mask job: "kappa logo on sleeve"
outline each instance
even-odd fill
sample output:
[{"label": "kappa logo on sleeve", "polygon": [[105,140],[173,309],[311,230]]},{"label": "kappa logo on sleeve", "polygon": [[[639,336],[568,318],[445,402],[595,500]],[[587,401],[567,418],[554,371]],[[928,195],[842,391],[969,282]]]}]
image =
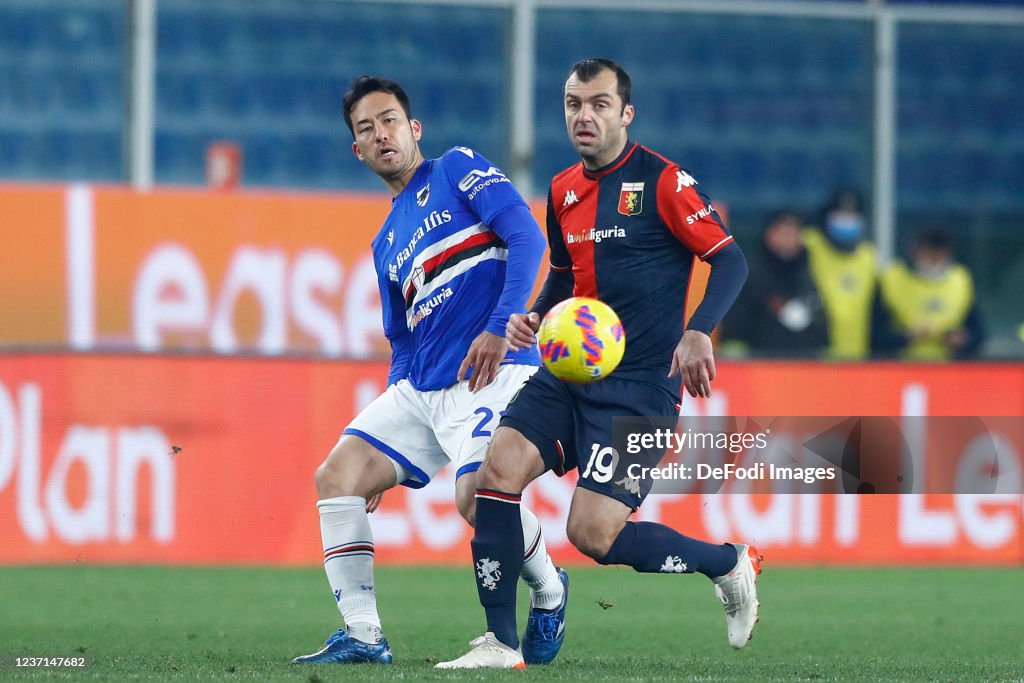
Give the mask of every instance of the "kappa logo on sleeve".
[{"label": "kappa logo on sleeve", "polygon": [[680,192],[683,188],[692,186],[699,183],[688,173],[680,169],[676,171],[676,179],[677,183],[676,192]]}]

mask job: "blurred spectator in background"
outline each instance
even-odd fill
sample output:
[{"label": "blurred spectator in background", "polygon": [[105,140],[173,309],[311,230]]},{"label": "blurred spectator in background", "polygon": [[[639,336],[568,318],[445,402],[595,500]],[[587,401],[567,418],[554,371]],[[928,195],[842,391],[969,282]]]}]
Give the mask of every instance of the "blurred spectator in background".
[{"label": "blurred spectator in background", "polygon": [[757,355],[774,356],[813,356],[823,351],[828,343],[827,321],[818,290],[810,271],[808,252],[801,240],[802,216],[793,210],[779,210],[768,217],[759,247],[752,255],[749,281],[722,325],[723,351],[735,356]]},{"label": "blurred spectator in background", "polygon": [[864,359],[870,350],[870,333],[871,313],[877,282],[877,258],[874,245],[866,240],[866,219],[863,199],[859,192],[849,188],[836,191],[822,209],[819,226],[809,226],[803,233],[802,237],[808,253],[810,270],[828,317],[828,356],[837,359]]},{"label": "blurred spectator in background", "polygon": [[975,357],[986,336],[976,303],[972,276],[966,268],[953,260],[953,249],[950,235],[942,226],[932,226],[921,231],[913,241],[910,251],[910,266],[897,259],[884,272],[880,281],[880,310],[876,312],[873,323],[872,346],[875,351],[899,351],[905,359],[934,361]]}]

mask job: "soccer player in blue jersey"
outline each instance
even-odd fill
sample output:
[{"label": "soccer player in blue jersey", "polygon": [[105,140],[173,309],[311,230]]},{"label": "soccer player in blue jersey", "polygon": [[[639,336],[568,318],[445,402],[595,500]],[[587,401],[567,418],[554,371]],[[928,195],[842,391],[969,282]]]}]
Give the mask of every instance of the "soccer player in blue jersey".
[{"label": "soccer player in blue jersey", "polygon": [[[387,390],[353,420],[315,474],[326,574],[346,626],[332,635],[321,651],[292,660],[297,663],[392,662],[391,649],[381,632],[373,571],[374,547],[368,518],[384,491],[399,484],[419,489],[449,462],[456,468],[456,505],[462,516],[473,524],[477,473],[491,433],[509,400],[540,364],[536,351],[510,352],[503,335],[511,315],[524,311],[545,247],[539,227],[521,196],[498,168],[474,150],[458,146],[436,159],[425,160],[420,150],[421,123],[411,117],[407,93],[394,81],[363,76],[355,80],[344,98],[344,118],[354,138],[353,153],[379,175],[394,195],[390,213],[372,244],[382,303],[384,330],[393,350]],[[531,617],[524,635],[524,652],[532,662],[551,662],[560,647],[568,583],[565,573],[551,564],[536,516],[524,507],[519,524],[522,575],[532,590]]]},{"label": "soccer player in blue jersey", "polygon": [[[519,497],[527,484],[550,469],[559,474],[578,467],[579,477],[567,523],[567,537],[581,551],[601,564],[629,565],[639,572],[700,573],[710,578],[725,609],[729,641],[735,649],[745,646],[757,618],[756,576],[760,569],[758,551],[744,544],[714,544],[690,538],[662,524],[628,521],[651,488],[652,482],[613,478],[629,456],[612,448],[612,417],[674,416],[679,412],[680,379],[691,396],[709,396],[715,369],[710,333],[734,301],[747,276],[746,259],[689,172],[626,136],[634,116],[629,75],[612,60],[587,59],[574,65],[564,86],[564,110],[569,136],[582,161],[553,178],[548,197],[547,224],[551,258],[549,276],[530,313],[512,315],[505,334],[510,346],[525,351],[533,346],[541,317],[557,303],[572,295],[600,298],[617,312],[625,328],[626,350],[620,365],[608,378],[593,384],[564,384],[543,367],[524,384],[499,424],[478,478],[476,529],[472,545],[480,600],[486,612],[487,632],[472,642],[470,652],[453,661],[438,663],[438,668],[512,668],[522,664],[516,627],[516,581],[521,564]],[[705,296],[683,330],[687,285],[694,255],[711,264]]]}]

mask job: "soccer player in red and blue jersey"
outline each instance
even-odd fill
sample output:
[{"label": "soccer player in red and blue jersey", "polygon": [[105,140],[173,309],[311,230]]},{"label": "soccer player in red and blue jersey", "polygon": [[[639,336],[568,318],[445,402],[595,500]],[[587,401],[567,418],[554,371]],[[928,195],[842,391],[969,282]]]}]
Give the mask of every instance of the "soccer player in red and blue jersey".
[{"label": "soccer player in red and blue jersey", "polygon": [[[627,521],[649,491],[651,482],[615,480],[605,458],[618,462],[627,456],[612,449],[612,417],[672,416],[678,414],[681,382],[692,396],[708,397],[715,370],[710,334],[735,299],[747,277],[746,260],[706,196],[698,192],[692,174],[653,151],[628,139],[627,130],[634,116],[629,75],[611,60],[587,59],[573,66],[564,88],[564,109],[569,136],[582,161],[553,178],[548,197],[547,227],[551,262],[547,282],[529,314],[512,315],[505,334],[510,347],[526,350],[533,345],[541,316],[568,296],[596,297],[616,310],[625,328],[626,350],[620,365],[607,379],[591,384],[566,384],[541,367],[511,402],[491,444],[478,478],[476,532],[472,543],[479,595],[487,617],[487,630],[460,659],[438,664],[439,668],[510,668],[522,665],[516,626],[516,582],[522,557],[519,505],[524,486],[548,470],[561,474],[575,467],[580,472],[567,523],[567,536],[578,549],[601,564],[627,565],[646,573],[700,573],[710,578],[725,609],[729,642],[737,649],[747,644],[757,617],[756,575],[760,570],[758,551],[745,544],[714,544],[691,538],[659,523]],[[687,289],[694,255],[711,265],[704,299],[683,329]]]},{"label": "soccer player in red and blue jersey", "polygon": [[[356,79],[344,98],[345,121],[354,138],[352,152],[383,180],[394,196],[390,213],[371,245],[382,302],[384,329],[393,349],[387,390],[355,417],[315,474],[326,575],[345,624],[317,652],[294,659],[296,663],[391,663],[393,657],[378,615],[373,568],[374,544],[367,514],[374,509],[382,492],[399,484],[415,488],[426,486],[438,471],[450,464],[456,469],[455,496],[458,510],[467,521],[473,521],[477,473],[493,428],[509,400],[540,363],[536,353],[517,354],[509,350],[504,337],[509,316],[524,310],[543,254],[543,236],[525,202],[502,171],[473,149],[457,146],[437,159],[425,159],[420,151],[421,123],[411,117],[409,98],[395,81],[364,76]],[[559,628],[568,582],[564,571],[556,569],[548,556],[537,518],[523,507],[520,544],[525,578],[532,591],[531,619],[524,634],[524,652],[530,661],[551,662],[559,649],[542,633]]]}]

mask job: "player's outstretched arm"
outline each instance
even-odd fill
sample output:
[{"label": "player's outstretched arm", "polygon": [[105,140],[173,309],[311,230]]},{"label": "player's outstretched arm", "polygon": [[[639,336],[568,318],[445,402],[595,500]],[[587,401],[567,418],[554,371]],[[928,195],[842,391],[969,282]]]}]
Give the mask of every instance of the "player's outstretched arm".
[{"label": "player's outstretched arm", "polygon": [[535,312],[525,314],[513,314],[507,323],[505,339],[510,350],[517,351],[530,348],[537,343],[536,334],[540,324],[540,315]]},{"label": "player's outstretched arm", "polygon": [[707,398],[711,395],[710,383],[716,376],[712,342],[710,336],[698,330],[690,329],[685,331],[673,354],[671,368],[668,376],[673,378],[677,373],[681,375],[684,387],[691,396]]}]

